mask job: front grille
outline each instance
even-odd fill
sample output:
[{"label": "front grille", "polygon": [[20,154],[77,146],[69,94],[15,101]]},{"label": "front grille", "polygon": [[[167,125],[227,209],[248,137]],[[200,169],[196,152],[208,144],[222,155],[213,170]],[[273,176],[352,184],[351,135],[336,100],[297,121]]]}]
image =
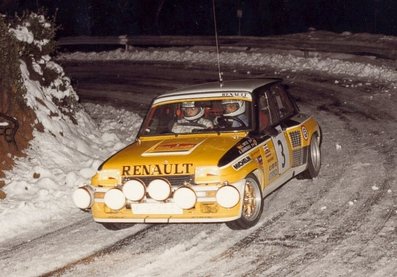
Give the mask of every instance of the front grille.
[{"label": "front grille", "polygon": [[164,179],[168,180],[169,183],[173,186],[179,186],[184,184],[184,182],[187,182],[192,184],[194,180],[194,175],[176,175],[172,176],[151,176],[133,177],[129,177],[123,178],[123,184],[129,180],[134,179],[138,179],[140,180],[147,186],[152,180],[161,178]]},{"label": "front grille", "polygon": [[294,132],[290,132],[290,137],[292,145],[295,149],[295,147],[300,147],[301,145],[301,138],[300,131],[292,131]]}]

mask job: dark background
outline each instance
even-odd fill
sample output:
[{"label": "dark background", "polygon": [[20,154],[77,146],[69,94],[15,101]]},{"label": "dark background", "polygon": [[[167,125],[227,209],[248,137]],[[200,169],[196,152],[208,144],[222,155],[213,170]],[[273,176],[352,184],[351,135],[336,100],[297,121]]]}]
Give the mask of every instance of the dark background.
[{"label": "dark background", "polygon": [[[11,15],[27,10],[35,11],[44,6],[49,16],[54,16],[57,24],[61,27],[57,36],[95,35],[213,35],[214,31],[212,7],[212,0],[24,0],[0,0],[0,13]],[[218,35],[231,35],[262,36],[301,32],[306,32],[309,28],[339,32],[349,31],[355,33],[379,33],[389,35],[397,35],[397,0],[215,0]],[[238,9],[242,15],[238,17]]]}]

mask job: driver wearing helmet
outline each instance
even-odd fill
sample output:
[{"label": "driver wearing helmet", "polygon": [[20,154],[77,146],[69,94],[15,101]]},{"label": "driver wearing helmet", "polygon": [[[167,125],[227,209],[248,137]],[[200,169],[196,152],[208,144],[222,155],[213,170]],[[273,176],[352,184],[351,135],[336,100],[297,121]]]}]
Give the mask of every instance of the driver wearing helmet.
[{"label": "driver wearing helmet", "polygon": [[231,100],[224,100],[222,101],[223,109],[223,115],[224,116],[217,119],[217,124],[221,127],[230,127],[234,128],[239,127],[248,127],[248,118],[245,113],[245,101],[239,100],[229,99]]},{"label": "driver wearing helmet", "polygon": [[183,117],[176,122],[174,124],[172,128],[172,132],[177,133],[191,133],[194,129],[198,130],[209,129],[213,128],[213,124],[211,120],[203,118],[204,112],[204,108],[198,105],[194,102],[182,102],[181,108],[183,113]]}]

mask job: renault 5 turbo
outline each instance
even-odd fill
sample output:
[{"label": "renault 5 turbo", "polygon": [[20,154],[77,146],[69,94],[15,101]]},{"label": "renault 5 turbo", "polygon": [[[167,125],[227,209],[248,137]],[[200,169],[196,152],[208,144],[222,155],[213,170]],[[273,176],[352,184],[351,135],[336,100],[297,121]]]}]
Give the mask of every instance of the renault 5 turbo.
[{"label": "renault 5 turbo", "polygon": [[263,211],[263,199],[273,191],[294,177],[305,178],[314,178],[319,174],[321,163],[321,130],[319,124],[312,116],[301,113],[280,79],[248,79],[195,85],[158,96],[153,101],[134,142],[104,161],[90,183],[79,187],[73,194],[74,203],[81,209],[90,211],[95,221],[111,229],[116,229],[120,224],[139,223],[180,223],[225,222],[231,229],[247,229],[257,224]]}]

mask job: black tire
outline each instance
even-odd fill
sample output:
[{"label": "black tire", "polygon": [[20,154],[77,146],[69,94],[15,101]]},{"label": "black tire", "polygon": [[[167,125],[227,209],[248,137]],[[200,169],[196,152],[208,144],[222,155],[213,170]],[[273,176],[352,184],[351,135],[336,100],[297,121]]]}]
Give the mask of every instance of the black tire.
[{"label": "black tire", "polygon": [[129,223],[100,223],[105,229],[113,231],[116,231],[132,227],[135,224]]},{"label": "black tire", "polygon": [[308,152],[308,158],[307,169],[303,172],[301,173],[300,178],[301,179],[312,179],[318,176],[321,166],[321,156],[320,141],[318,136],[316,133],[312,136]]},{"label": "black tire", "polygon": [[244,195],[242,213],[241,217],[238,219],[230,222],[226,222],[226,224],[230,229],[237,230],[248,229],[256,225],[260,218],[262,214],[263,210],[263,203],[262,192],[259,183],[257,179],[253,174],[249,174],[246,179],[246,184],[244,190]]}]

